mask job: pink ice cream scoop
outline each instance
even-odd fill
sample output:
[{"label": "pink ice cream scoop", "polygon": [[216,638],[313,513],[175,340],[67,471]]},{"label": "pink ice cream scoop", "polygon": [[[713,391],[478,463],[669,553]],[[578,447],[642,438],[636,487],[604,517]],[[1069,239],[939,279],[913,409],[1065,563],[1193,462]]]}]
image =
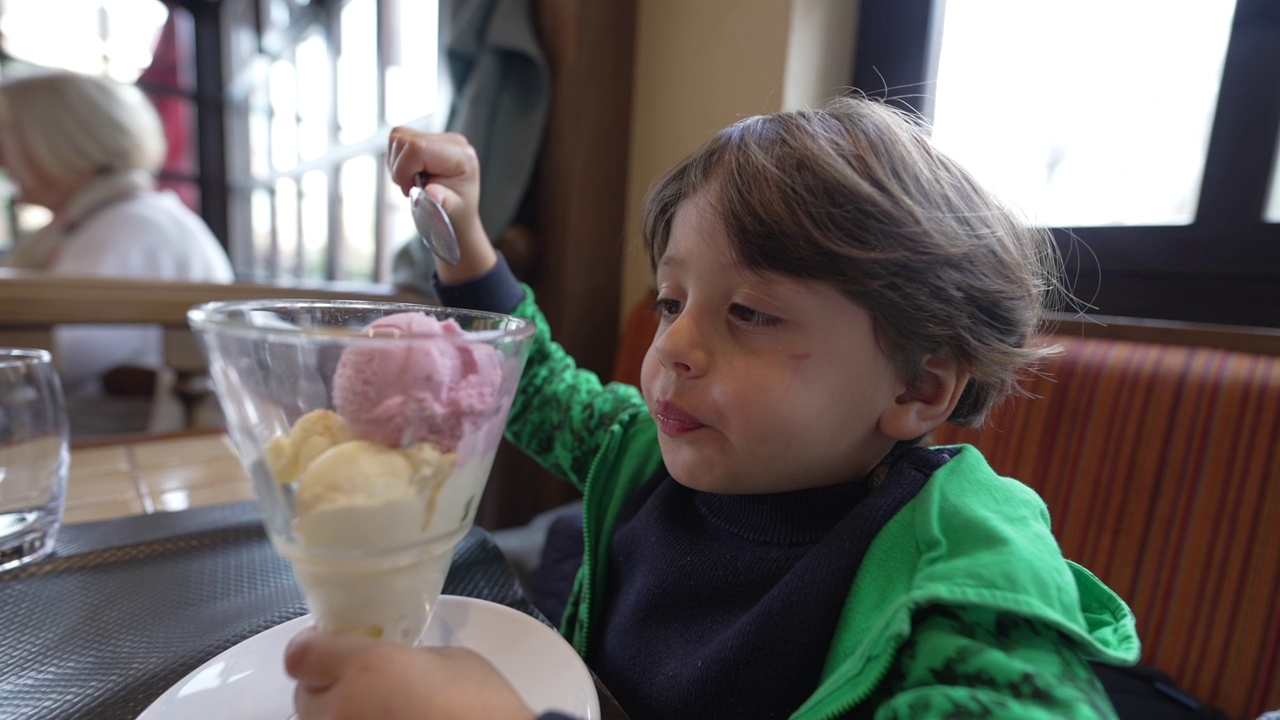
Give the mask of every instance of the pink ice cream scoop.
[{"label": "pink ice cream scoop", "polygon": [[486,343],[465,341],[465,333],[453,318],[442,321],[422,313],[408,312],[385,316],[367,326],[366,333],[372,337],[409,337],[407,342],[374,342],[351,345],[343,352],[333,378],[333,399],[336,411],[347,421],[356,437],[394,448],[429,440],[448,453],[455,450],[466,432],[491,417],[498,409],[503,370],[498,352]]}]

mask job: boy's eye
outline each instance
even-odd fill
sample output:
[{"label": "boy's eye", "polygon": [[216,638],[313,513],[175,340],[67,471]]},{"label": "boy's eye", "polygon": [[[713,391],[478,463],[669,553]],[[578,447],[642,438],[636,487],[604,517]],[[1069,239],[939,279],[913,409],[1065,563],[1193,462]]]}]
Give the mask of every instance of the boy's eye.
[{"label": "boy's eye", "polygon": [[651,312],[657,315],[661,318],[668,318],[679,314],[681,307],[681,303],[677,300],[666,298],[660,298],[651,305]]},{"label": "boy's eye", "polygon": [[730,314],[739,320],[751,326],[773,326],[779,323],[779,319],[775,317],[755,310],[746,306],[736,303],[730,306]]}]

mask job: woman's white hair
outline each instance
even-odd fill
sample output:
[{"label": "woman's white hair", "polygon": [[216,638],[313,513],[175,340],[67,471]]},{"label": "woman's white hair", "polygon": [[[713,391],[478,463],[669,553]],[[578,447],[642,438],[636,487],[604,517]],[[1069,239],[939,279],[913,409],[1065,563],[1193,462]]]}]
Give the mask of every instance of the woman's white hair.
[{"label": "woman's white hair", "polygon": [[167,149],[163,127],[154,106],[140,89],[105,78],[65,71],[50,71],[0,83],[0,144],[7,164],[16,177],[35,173],[62,186],[70,186],[90,176],[109,171],[142,170],[154,175],[163,163]]}]

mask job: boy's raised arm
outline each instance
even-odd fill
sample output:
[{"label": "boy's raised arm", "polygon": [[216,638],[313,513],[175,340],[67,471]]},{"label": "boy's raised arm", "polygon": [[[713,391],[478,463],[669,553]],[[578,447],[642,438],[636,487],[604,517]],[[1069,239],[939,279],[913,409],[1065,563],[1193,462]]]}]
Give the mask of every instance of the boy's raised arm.
[{"label": "boy's raised arm", "polygon": [[437,262],[437,290],[444,305],[520,316],[535,322],[538,329],[507,426],[507,438],[553,473],[583,489],[592,460],[607,440],[610,427],[648,412],[637,388],[623,385],[603,385],[596,373],[578,368],[572,357],[552,339],[546,320],[534,302],[530,288],[520,286],[504,261],[500,260],[479,219],[479,167],[474,150],[462,135],[428,133],[408,128],[394,128],[389,136],[388,165],[393,180],[407,194],[423,172],[429,177],[424,189],[445,207],[458,237],[461,260],[455,265]]}]

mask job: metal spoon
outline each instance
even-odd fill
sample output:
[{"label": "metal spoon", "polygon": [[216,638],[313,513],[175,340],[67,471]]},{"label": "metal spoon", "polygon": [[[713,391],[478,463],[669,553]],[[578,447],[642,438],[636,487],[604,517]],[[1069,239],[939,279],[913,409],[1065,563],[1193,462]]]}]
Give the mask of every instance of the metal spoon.
[{"label": "metal spoon", "polygon": [[415,176],[415,185],[410,192],[411,213],[416,227],[426,244],[439,259],[451,265],[456,265],[460,259],[460,252],[456,235],[449,218],[442,205],[423,190],[429,179],[427,173],[421,172]]}]

